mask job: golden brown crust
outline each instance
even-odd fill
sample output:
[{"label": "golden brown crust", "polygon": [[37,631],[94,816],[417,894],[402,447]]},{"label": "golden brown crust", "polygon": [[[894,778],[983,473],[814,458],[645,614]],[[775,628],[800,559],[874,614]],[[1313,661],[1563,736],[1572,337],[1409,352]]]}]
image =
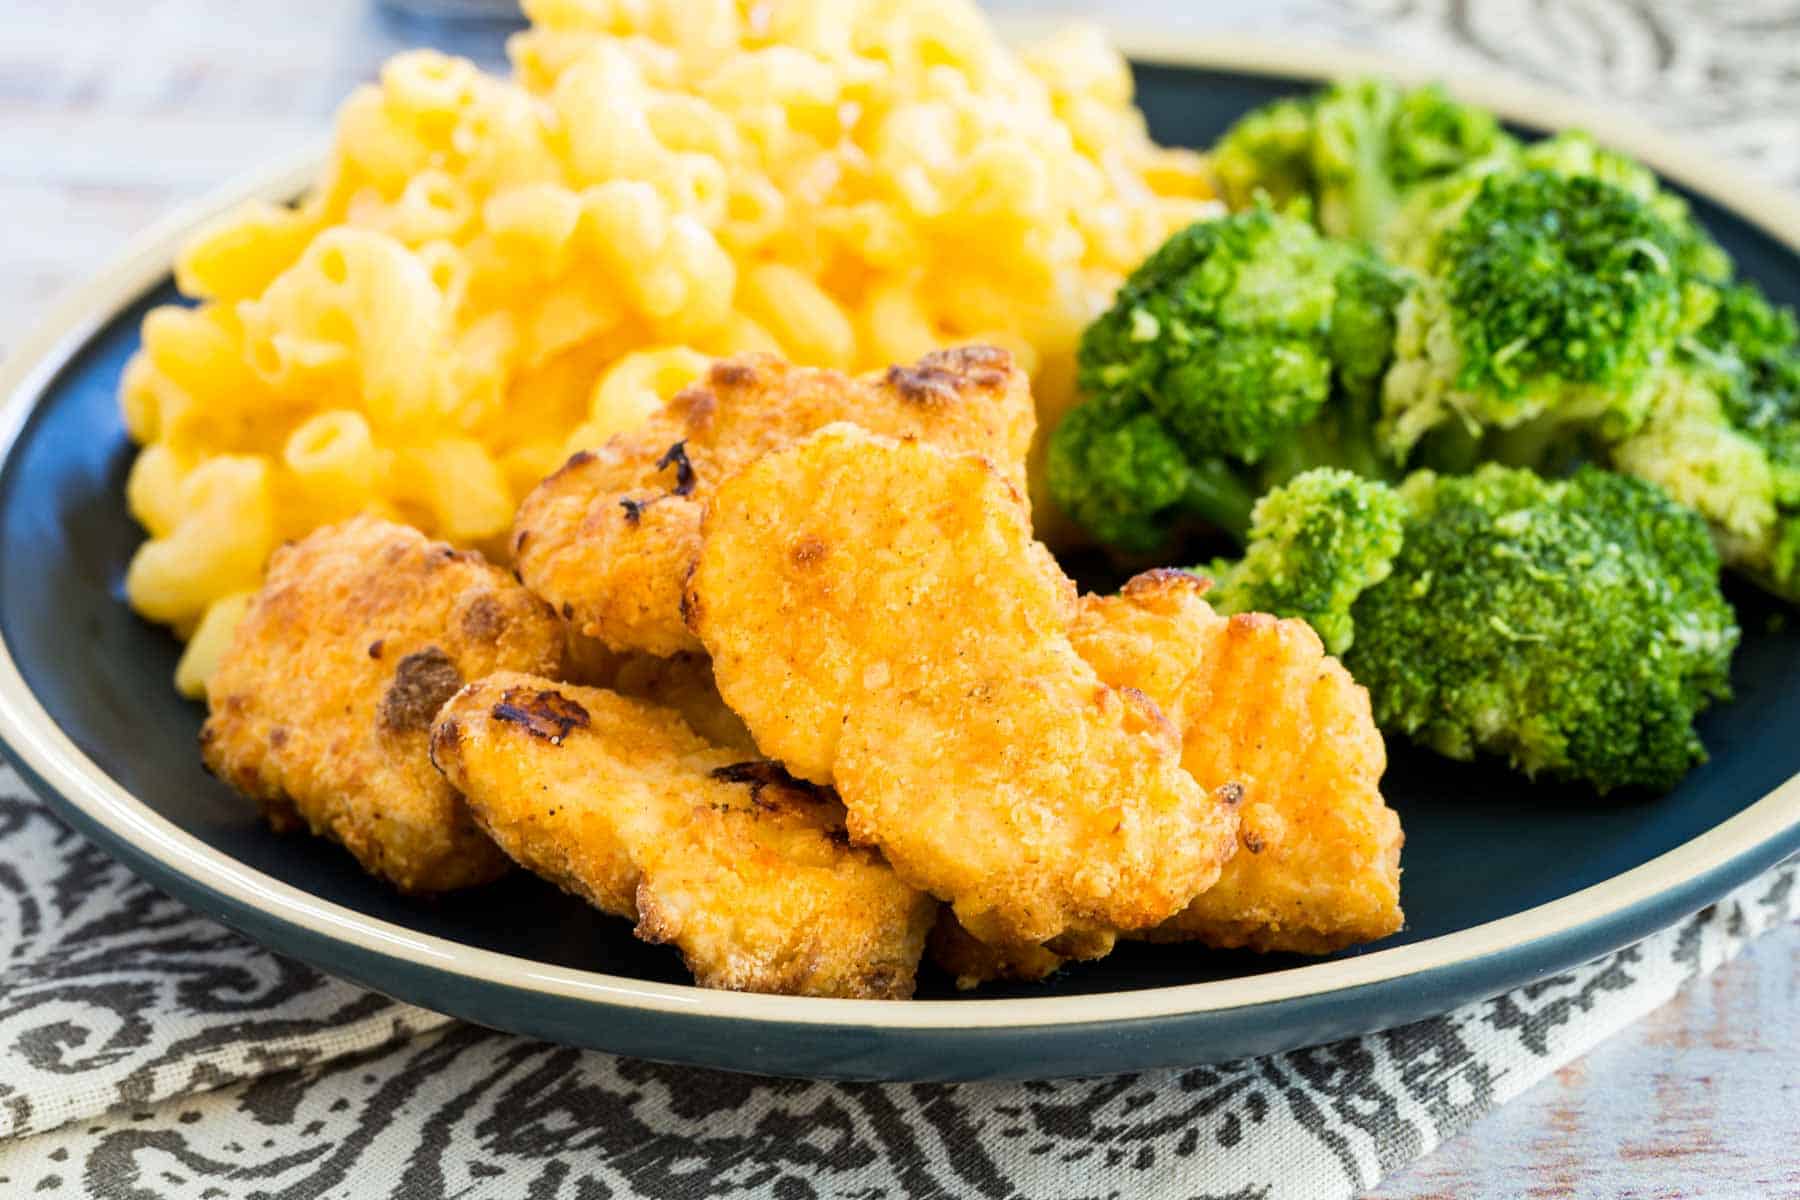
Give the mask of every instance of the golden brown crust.
[{"label": "golden brown crust", "polygon": [[1084,597],[1072,636],[1077,649],[1111,685],[1137,687],[1158,702],[1182,732],[1184,766],[1206,787],[1240,789],[1240,848],[1215,885],[1174,918],[1142,936],[1158,941],[1195,940],[1222,947],[1322,954],[1391,934],[1402,926],[1399,892],[1400,822],[1379,794],[1386,753],[1366,695],[1305,623],[1256,613],[1221,618],[1202,598],[1206,583],[1182,572],[1160,571],[1133,579],[1118,597]]},{"label": "golden brown crust", "polygon": [[994,946],[976,939],[956,919],[951,909],[946,906],[940,909],[927,943],[927,955],[936,966],[950,975],[959,990],[969,990],[988,982],[1038,982],[1056,973],[1067,961],[1064,957],[1040,945]]},{"label": "golden brown crust", "polygon": [[471,822],[459,798],[429,766],[426,739],[436,711],[464,681],[505,667],[555,673],[561,661],[562,632],[553,614],[503,572],[469,552],[459,552],[400,525],[362,517],[321,530],[275,553],[263,588],[250,607],[208,688],[210,714],[201,734],[204,761],[217,776],[259,802],[277,830],[304,825],[345,845],[367,869],[408,892],[435,892],[486,882],[503,873],[507,861]]},{"label": "golden brown crust", "polygon": [[678,653],[667,658],[637,653],[622,654],[601,649],[596,642],[578,636],[574,639],[584,670],[570,675],[571,681],[604,688],[675,710],[696,733],[717,745],[756,755],[757,747],[743,723],[718,694],[709,657],[700,651]]},{"label": "golden brown crust", "polygon": [[765,751],[803,778],[835,784],[849,810],[851,836],[880,846],[903,878],[950,902],[972,934],[998,944],[1040,943],[1062,935],[1149,927],[1173,914],[1213,881],[1234,845],[1235,816],[1180,769],[1178,744],[1162,712],[1142,694],[1106,687],[1068,642],[1073,590],[1031,532],[1016,490],[983,460],[837,425],[762,459],[720,485],[688,591],[690,619],[711,654],[719,690]]},{"label": "golden brown crust", "polygon": [[852,420],[878,433],[919,437],[948,447],[989,454],[1022,490],[1025,458],[1036,422],[1026,378],[1004,351],[989,347],[966,347],[928,355],[915,364],[856,378],[834,371],[796,367],[770,356],[749,355],[715,363],[705,380],[680,394],[644,427],[574,457],[526,498],[515,521],[514,554],[522,580],[566,616],[574,632],[614,649],[664,656],[699,649],[680,612],[683,582],[698,548],[701,513],[719,482],[763,454],[838,420]]},{"label": "golden brown crust", "polygon": [[479,824],[520,864],[611,913],[636,920],[640,938],[675,945],[702,986],[789,994],[902,999],[910,995],[934,904],[900,881],[876,853],[848,845],[841,806],[830,790],[793,781],[775,764],[712,744],[692,731],[674,711],[609,691],[504,673],[470,684],[445,707],[433,732],[432,756],[440,770],[463,793]]}]

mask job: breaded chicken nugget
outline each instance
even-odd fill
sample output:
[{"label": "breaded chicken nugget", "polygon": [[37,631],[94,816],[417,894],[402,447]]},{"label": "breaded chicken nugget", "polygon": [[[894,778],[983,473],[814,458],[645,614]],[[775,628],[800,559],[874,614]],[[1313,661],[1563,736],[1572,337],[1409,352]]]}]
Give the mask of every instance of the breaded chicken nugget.
[{"label": "breaded chicken nugget", "polygon": [[643,654],[618,655],[604,677],[582,680],[632,697],[675,710],[694,731],[713,744],[755,756],[756,745],[739,717],[725,703],[717,691],[709,658],[700,651],[680,653],[666,658]]},{"label": "breaded chicken nugget", "polygon": [[432,760],[465,796],[478,823],[520,864],[608,912],[636,920],[639,937],[676,946],[702,987],[842,997],[909,997],[935,904],[902,882],[875,852],[848,845],[840,803],[828,789],[797,783],[773,763],[710,744],[686,726],[675,711],[606,691],[506,672],[471,684],[446,705],[432,734]]},{"label": "breaded chicken nugget", "polygon": [[1131,580],[1117,597],[1084,596],[1072,635],[1076,650],[1113,686],[1140,689],[1157,702],[1182,733],[1184,766],[1203,786],[1240,789],[1240,848],[1216,883],[1176,917],[1144,935],[1155,940],[1197,940],[1212,946],[1322,954],[1386,936],[1402,928],[1399,892],[1401,825],[1378,789],[1386,763],[1384,743],[1372,719],[1369,698],[1305,623],[1261,614],[1217,615],[1203,599],[1205,583],[1181,571],[1154,571]]},{"label": "breaded chicken nugget", "polygon": [[208,686],[209,717],[201,732],[203,760],[216,775],[258,802],[278,831],[304,825],[345,845],[367,869],[409,892],[436,892],[490,881],[506,870],[506,859],[472,823],[460,800],[428,762],[428,732],[437,710],[466,680],[506,668],[549,673],[559,669],[564,635],[553,613],[498,568],[400,525],[359,517],[315,532],[273,555],[267,577]]},{"label": "breaded chicken nugget", "polygon": [[932,962],[951,976],[959,990],[969,990],[984,983],[997,981],[1038,982],[1059,971],[1069,959],[1045,946],[1036,944],[996,946],[978,940],[961,925],[948,906],[941,908],[927,942],[927,953]]},{"label": "breaded chicken nugget", "polygon": [[718,688],[764,750],[798,776],[835,784],[848,809],[851,836],[880,846],[902,878],[953,904],[960,921],[981,940],[1009,945],[1153,926],[1212,883],[1235,845],[1236,815],[1180,768],[1178,740],[1158,707],[1139,693],[1107,687],[1069,644],[1072,589],[1031,531],[1016,489],[980,457],[882,437],[839,424],[759,460],[718,487],[687,594],[691,625],[711,653]]},{"label": "breaded chicken nugget", "polygon": [[771,356],[751,355],[717,362],[704,382],[681,393],[645,427],[576,456],[527,496],[514,523],[514,557],[523,582],[558,608],[578,636],[596,639],[608,649],[666,655],[699,649],[680,614],[681,585],[697,550],[701,515],[717,483],[760,456],[835,421],[852,420],[874,432],[921,438],[943,446],[988,454],[1020,489],[1036,418],[1025,375],[1002,349],[974,346],[928,354],[916,363],[853,379],[838,372],[795,367]]}]

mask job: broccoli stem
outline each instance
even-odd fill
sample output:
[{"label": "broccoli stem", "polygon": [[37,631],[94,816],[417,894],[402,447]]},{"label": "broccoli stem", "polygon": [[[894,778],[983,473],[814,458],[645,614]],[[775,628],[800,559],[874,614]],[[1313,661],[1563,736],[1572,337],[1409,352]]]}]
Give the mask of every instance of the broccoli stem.
[{"label": "broccoli stem", "polygon": [[1227,463],[1220,459],[1209,459],[1195,465],[1185,498],[1185,506],[1219,528],[1241,545],[1246,543],[1257,495]]}]

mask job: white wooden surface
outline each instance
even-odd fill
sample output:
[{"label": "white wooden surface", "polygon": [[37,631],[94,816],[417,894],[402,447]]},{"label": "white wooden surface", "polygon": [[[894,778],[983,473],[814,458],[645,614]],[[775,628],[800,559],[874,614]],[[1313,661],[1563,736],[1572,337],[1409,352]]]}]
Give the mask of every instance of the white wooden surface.
[{"label": "white wooden surface", "polygon": [[[0,356],[52,296],[102,263],[131,233],[182,200],[323,131],[338,99],[398,47],[429,42],[498,63],[499,29],[452,30],[389,15],[363,0],[86,0],[56,5],[0,0]],[[1502,1197],[1800,1197],[1800,927],[1774,934],[1664,1010],[1554,1077],[1377,1192],[1381,1200],[1498,1200]],[[1420,3],[1392,0],[1335,6],[1320,0],[1123,0],[1104,6],[1084,0],[1032,4],[1000,0],[998,10],[1111,15],[1162,28],[1275,30],[1315,40],[1344,35],[1416,52]],[[1733,126],[1739,149],[1793,148],[1800,126],[1790,112],[1773,112],[1758,126]],[[1629,5],[1578,5],[1602,13]],[[1633,101],[1656,109],[1663,96]],[[1556,75],[1552,57],[1539,74]]]}]

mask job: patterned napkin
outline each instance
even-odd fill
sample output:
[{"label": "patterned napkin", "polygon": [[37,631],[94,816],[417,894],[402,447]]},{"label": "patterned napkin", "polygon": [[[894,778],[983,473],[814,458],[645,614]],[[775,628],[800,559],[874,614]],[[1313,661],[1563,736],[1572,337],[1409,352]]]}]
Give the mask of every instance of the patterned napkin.
[{"label": "patterned napkin", "polygon": [[[1057,1083],[881,1086],[762,1079],[644,1063],[492,1033],[374,995],[273,955],[160,895],[55,820],[10,772],[0,771],[0,1197],[98,1195],[153,1200],[362,1197],[562,1200],[750,1194],[775,1198],[988,1196],[1043,1200],[1109,1195],[1256,1200],[1334,1200],[1366,1189],[1654,1008],[1775,924],[1800,917],[1800,859],[1643,943],[1494,1000],[1375,1036],[1221,1067]],[[1303,0],[1275,4],[1228,1],[1223,10],[1327,39],[1368,43],[1457,71],[1500,68],[1604,99],[1753,163],[1768,178],[1800,183],[1800,81],[1790,68],[1800,15],[1776,3],[1720,5],[1521,0]],[[1204,7],[1168,0],[1168,22],[1193,24]]]},{"label": "patterned napkin", "polygon": [[1423,1155],[1561,1065],[1667,1001],[1688,978],[1712,970],[1773,924],[1800,916],[1800,860],[1790,863],[1648,941],[1486,1003],[1367,1038],[1218,1067],[1053,1083],[879,1086],[764,1079],[623,1059],[485,1031],[352,987],[272,954],[167,899],[58,822],[7,770],[0,783],[0,1196],[97,1195],[168,1200],[358,1197],[596,1200],[606,1197],[843,1197],[1014,1196],[1029,1200],[1111,1195],[1317,1200],[1349,1197]]}]

